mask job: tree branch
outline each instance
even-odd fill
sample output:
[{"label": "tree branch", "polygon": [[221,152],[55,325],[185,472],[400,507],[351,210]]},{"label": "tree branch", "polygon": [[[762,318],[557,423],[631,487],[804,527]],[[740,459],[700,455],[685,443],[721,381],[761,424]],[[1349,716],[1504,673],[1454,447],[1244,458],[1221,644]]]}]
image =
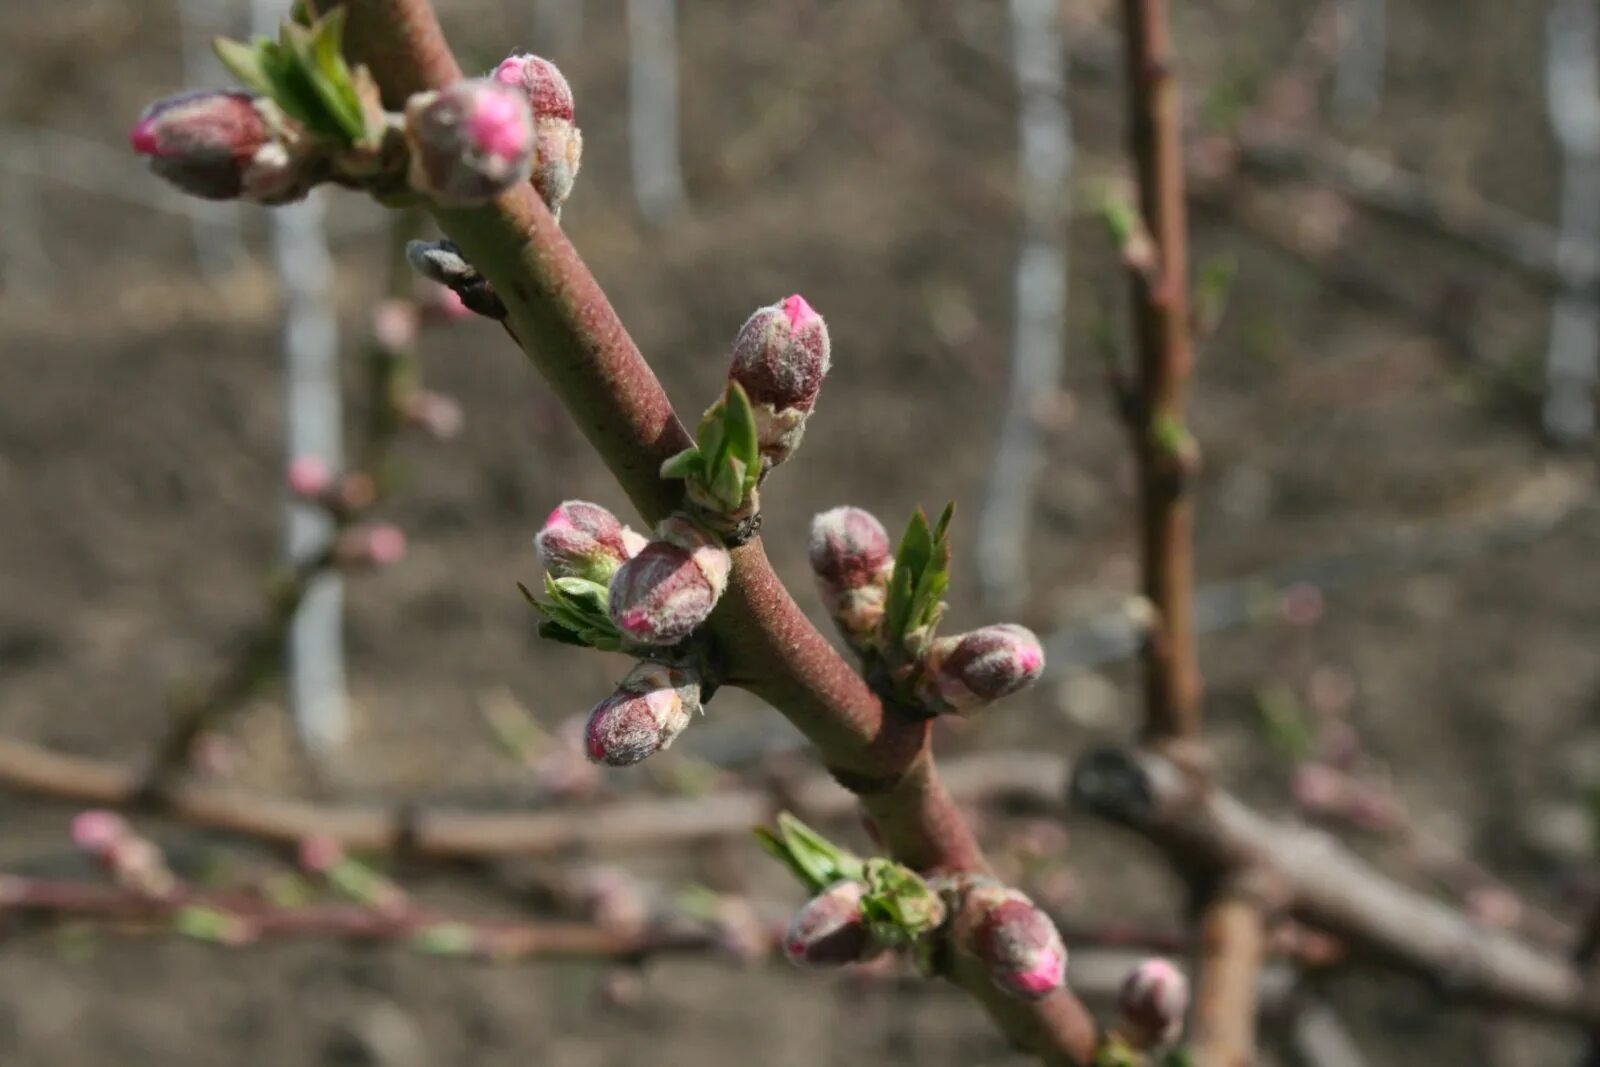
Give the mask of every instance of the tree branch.
[{"label": "tree branch", "polygon": [[1258,983],[1265,950],[1265,924],[1261,906],[1247,893],[1231,886],[1214,894],[1203,909],[1201,920],[1201,957],[1196,994],[1194,1050],[1198,1067],[1249,1067],[1254,1058]]}]

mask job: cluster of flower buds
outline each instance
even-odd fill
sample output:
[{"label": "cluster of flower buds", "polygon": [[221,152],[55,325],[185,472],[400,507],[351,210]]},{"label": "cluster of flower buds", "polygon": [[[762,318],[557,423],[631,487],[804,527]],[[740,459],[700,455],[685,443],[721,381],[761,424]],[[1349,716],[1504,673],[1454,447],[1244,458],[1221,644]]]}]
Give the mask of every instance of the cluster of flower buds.
[{"label": "cluster of flower buds", "polygon": [[311,166],[296,149],[297,133],[260,98],[240,91],[194,91],[159,100],[146,109],[129,133],[133,151],[149,158],[152,171],[186,193],[209,200],[243,199],[264,204],[280,204],[302,198],[312,185]]},{"label": "cluster of flower buds", "polygon": [[467,205],[485,202],[529,178],[534,164],[535,148],[532,114],[524,93],[492,79],[467,79],[439,91],[415,94],[406,102],[404,131],[410,155],[408,179],[412,188],[443,204]]},{"label": "cluster of flower buds", "polygon": [[177,881],[160,850],[154,843],[138,835],[121,816],[106,810],[89,810],[80,813],[71,820],[70,836],[75,846],[96,859],[119,885],[148,896],[166,896],[177,888]]},{"label": "cluster of flower buds", "polygon": [[867,886],[859,881],[846,879],[835,882],[808,901],[793,917],[783,942],[785,954],[796,965],[804,967],[833,967],[864,961],[879,953],[880,947],[874,940],[863,910],[863,901],[867,893]]},{"label": "cluster of flower buds", "polygon": [[830,365],[830,343],[826,323],[801,295],[796,294],[753,313],[740,330],[734,343],[729,378],[744,387],[754,409],[764,470],[785,461],[800,444],[807,419],[813,409]]},{"label": "cluster of flower buds", "polygon": [[583,501],[571,500],[562,503],[550,513],[535,539],[535,546],[544,569],[553,577],[578,577],[606,585],[620,567],[644,548],[647,542],[643,537],[620,522],[614,514],[599,505]]},{"label": "cluster of flower buds", "polygon": [[1014,693],[1036,681],[1044,668],[1044,655],[1037,637],[1031,630],[1016,624],[994,624],[967,633],[938,638],[932,643],[923,659],[918,684],[918,696],[922,705],[932,710],[962,712],[981,707]]},{"label": "cluster of flower buds", "polygon": [[574,99],[568,82],[553,63],[535,55],[515,54],[502,61],[491,74],[492,80],[522,92],[528,102],[533,122],[534,156],[531,178],[534,187],[554,215],[559,218],[562,206],[571,194],[581,162],[582,136],[574,121]]},{"label": "cluster of flower buds", "polygon": [[1167,959],[1151,958],[1143,961],[1127,976],[1119,992],[1118,1005],[1121,1023],[1118,1031],[1129,1045],[1138,1050],[1153,1050],[1173,1046],[1181,1035],[1189,1001],[1189,986],[1186,976]]},{"label": "cluster of flower buds", "polygon": [[889,579],[893,571],[893,551],[887,531],[877,519],[863,509],[844,506],[814,516],[810,532],[809,559],[824,606],[849,644],[858,650],[870,647],[883,617]]},{"label": "cluster of flower buds", "polygon": [[1032,1000],[1046,997],[1064,984],[1067,951],[1054,924],[1026,895],[1012,888],[979,883],[967,889],[952,930],[957,946],[981,963],[997,987],[1015,997]]},{"label": "cluster of flower buds", "polygon": [[670,746],[701,708],[701,678],[695,670],[641,660],[617,687],[615,691],[591,710],[584,740],[590,760],[614,766],[631,766]]},{"label": "cluster of flower buds", "polygon": [[679,513],[659,522],[653,539],[629,559],[612,576],[609,594],[609,615],[628,641],[644,646],[670,646],[686,638],[706,621],[726,587],[732,560],[720,537]]}]

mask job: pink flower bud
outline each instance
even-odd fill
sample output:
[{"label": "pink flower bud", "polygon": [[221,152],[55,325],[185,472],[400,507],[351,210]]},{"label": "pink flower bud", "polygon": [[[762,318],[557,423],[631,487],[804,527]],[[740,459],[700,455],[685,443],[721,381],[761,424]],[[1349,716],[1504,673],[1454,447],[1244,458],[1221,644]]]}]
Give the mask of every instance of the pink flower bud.
[{"label": "pink flower bud", "polygon": [[668,747],[688,724],[694,712],[700,709],[700,686],[698,676],[691,672],[643,660],[636,666],[612,694],[592,709],[585,732],[586,751],[591,761],[616,766],[633,765]]},{"label": "pink flower bud", "polygon": [[427,390],[418,390],[406,401],[405,416],[408,422],[436,439],[447,440],[454,438],[461,430],[465,418],[459,403],[449,396]]},{"label": "pink flower bud", "polygon": [[352,566],[366,565],[375,566],[388,566],[399,562],[405,555],[407,544],[404,532],[398,527],[389,523],[369,523],[350,527],[341,533],[336,550],[336,555],[341,563]]},{"label": "pink flower bud", "polygon": [[319,502],[332,486],[332,474],[325,462],[317,456],[303,455],[292,460],[286,473],[286,485],[293,495],[309,502]]},{"label": "pink flower bud", "polygon": [[502,62],[493,73],[492,78],[523,93],[531,106],[536,150],[531,182],[551,211],[559,217],[560,209],[571,193],[581,164],[582,135],[574,123],[574,104],[570,86],[554,64],[540,57],[529,55],[513,55]]},{"label": "pink flower bud", "polygon": [[845,880],[833,884],[806,903],[795,915],[784,938],[784,950],[790,961],[801,967],[840,966],[862,960],[872,954],[874,944],[863,913],[862,902],[867,887],[860,882]]},{"label": "pink flower bud", "polygon": [[129,836],[129,828],[125,820],[117,813],[96,809],[81,812],[72,819],[70,830],[71,839],[75,847],[91,855],[104,856],[118,842]]},{"label": "pink flower bud", "polygon": [[956,920],[955,935],[958,944],[983,964],[994,982],[1002,990],[1021,999],[1040,999],[1064,985],[1067,951],[1052,921],[1019,891],[999,886],[979,886],[968,891]]},{"label": "pink flower bud", "polygon": [[496,67],[491,76],[495,81],[522,91],[528,99],[533,119],[552,118],[574,120],[574,98],[569,84],[554,63],[541,57],[528,54],[515,54],[505,59]]},{"label": "pink flower bud", "polygon": [[731,560],[720,539],[679,515],[659,523],[656,538],[617,570],[610,585],[609,614],[628,639],[642,645],[671,645],[686,637],[706,621],[726,587]]},{"label": "pink flower bud", "polygon": [[735,339],[729,377],[744,387],[754,406],[761,450],[769,466],[782,462],[799,445],[806,417],[813,408],[830,365],[830,342],[825,322],[798,293],[774,305],[758,309],[746,322]]},{"label": "pink flower bud", "polygon": [[583,501],[565,501],[550,513],[543,527],[535,538],[535,546],[544,569],[554,577],[581,577],[604,584],[635,552],[629,545],[637,545],[642,539],[624,526],[610,511],[599,505]]},{"label": "pink flower bud", "polygon": [[323,835],[312,835],[301,840],[298,849],[298,864],[304,871],[314,874],[325,874],[346,857],[341,845],[333,838]]},{"label": "pink flower bud", "polygon": [[809,547],[810,564],[823,590],[847,590],[885,581],[893,562],[893,548],[887,531],[875,517],[863,509],[845,506],[832,509],[815,516],[812,522]]},{"label": "pink flower bud", "polygon": [[425,294],[421,298],[425,316],[445,322],[453,322],[473,317],[475,313],[467,307],[458,293],[447,286],[432,281],[425,283]]},{"label": "pink flower bud", "polygon": [[372,331],[374,340],[379,347],[391,352],[405,352],[415,345],[420,324],[420,316],[417,306],[410,300],[391,298],[380,301],[375,307],[372,316]]},{"label": "pink flower bud", "polygon": [[998,624],[935,641],[925,662],[919,695],[931,704],[957,711],[982,706],[1014,693],[1037,680],[1044,668],[1044,655],[1037,637],[1027,628],[1013,624]]},{"label": "pink flower bud", "polygon": [[246,194],[247,176],[260,154],[264,172],[289,163],[287,155],[274,141],[272,132],[250,94],[230,91],[196,91],[159,100],[147,108],[130,132],[130,143],[135,152],[150,158],[152,171],[185,192],[206,199],[227,200]]},{"label": "pink flower bud", "polygon": [[463,81],[443,90],[414,95],[406,105],[405,132],[411,155],[409,179],[413,188],[444,204],[471,204],[485,202],[528,178],[534,162],[534,131],[527,101],[521,93],[488,78]]},{"label": "pink flower bud", "polygon": [[1167,959],[1151,958],[1143,961],[1127,976],[1120,990],[1118,1004],[1123,1025],[1122,1034],[1133,1047],[1141,1050],[1165,1047],[1174,1044],[1180,1036],[1189,1001],[1189,986],[1185,975]]}]

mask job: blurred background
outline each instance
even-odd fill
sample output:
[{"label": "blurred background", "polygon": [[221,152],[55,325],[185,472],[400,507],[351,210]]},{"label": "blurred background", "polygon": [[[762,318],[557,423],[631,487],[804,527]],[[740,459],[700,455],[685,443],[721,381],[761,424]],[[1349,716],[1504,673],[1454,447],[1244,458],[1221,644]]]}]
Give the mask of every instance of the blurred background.
[{"label": "blurred background", "polygon": [[[1224,782],[1268,810],[1339,824],[1382,866],[1491,920],[1533,906],[1576,922],[1595,887],[1600,755],[1600,529],[1593,480],[1600,246],[1600,94],[1593,4],[1488,0],[1183,0],[1174,11],[1191,151],[1193,258],[1204,322],[1191,425],[1203,448],[1197,547],[1208,726]],[[721,387],[729,341],[752,308],[800,291],[828,318],[835,366],[801,451],[763,492],[767,550],[798,599],[823,626],[803,554],[810,515],[843,502],[868,507],[896,529],[913,507],[957,500],[954,625],[1018,618],[1046,637],[1046,681],[969,728],[941,734],[941,750],[1074,752],[1134,734],[1139,700],[1127,603],[1137,585],[1132,460],[1106,384],[1108,356],[1127,355],[1125,273],[1099,207],[1126,183],[1117,11],[1105,0],[776,0],[767,4],[657,0],[439,0],[444,23],[469,70],[524,48],[553,58],[572,81],[587,151],[563,222],[679,407],[692,417]],[[392,221],[357,195],[327,193],[290,216],[179,199],[126,151],[126,131],[148,101],[189,85],[224,84],[203,45],[277,18],[240,0],[59,0],[0,12],[0,661],[0,736],[132,765],[161,738],[173,689],[217,673],[264,610],[263,582],[284,551],[286,457],[330,445],[318,368],[335,368],[348,447],[361,433],[373,307],[389,287]],[[425,382],[461,406],[460,433],[400,444],[404,477],[380,511],[407,535],[402,562],[347,579],[320,690],[266,685],[196,745],[196,773],[250,791],[336,800],[515,808],[702,790],[808,763],[780,716],[730,691],[657,764],[592,780],[572,768],[570,722],[610,689],[626,662],[539,642],[515,583],[538,577],[531,536],[561,499],[627,504],[566,414],[495,324],[471,318],[422,330]],[[11,1064],[605,1065],[1020,1064],[973,1005],[952,989],[713,956],[619,970],[588,963],[491,964],[313,940],[228,950],[174,937],[127,939],[56,923],[0,940],[0,1062]],[[617,854],[543,857],[485,872],[400,870],[417,895],[472,915],[529,915],[555,907],[540,887],[596,869],[781,912],[800,899],[771,863],[741,839]],[[982,813],[982,833],[1008,873],[1071,922],[1177,926],[1178,884],[1157,856],[1088,819],[1060,825]],[[1573,1033],[1438,1004],[1420,984],[1353,971],[1325,989],[1371,1062],[1572,1063]],[[0,870],[93,878],[66,836],[73,806],[0,791]],[[282,864],[270,850],[152,818],[135,822],[189,872]],[[1467,852],[1506,880],[1446,875],[1429,858]],[[1361,799],[1332,801],[1308,767],[1337,767]]]}]

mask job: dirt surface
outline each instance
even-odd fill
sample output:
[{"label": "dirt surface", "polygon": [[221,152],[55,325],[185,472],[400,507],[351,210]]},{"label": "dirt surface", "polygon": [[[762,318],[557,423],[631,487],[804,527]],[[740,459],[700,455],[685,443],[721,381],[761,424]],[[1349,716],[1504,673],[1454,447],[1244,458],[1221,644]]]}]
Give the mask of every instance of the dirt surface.
[{"label": "dirt surface", "polygon": [[[836,366],[801,453],[764,492],[768,553],[811,611],[803,532],[815,510],[850,501],[898,523],[913,505],[959,500],[958,563],[967,561],[1006,379],[1015,235],[1013,101],[1002,4],[683,4],[684,145],[691,209],[654,228],[639,221],[628,188],[621,3],[593,2],[578,51],[553,57],[573,76],[586,143],[585,171],[563,221],[684,413],[699,411],[721,381],[728,342],[750,308],[799,290],[829,318]],[[253,256],[223,277],[200,277],[182,216],[84,192],[60,174],[0,226],[42,238],[43,255],[9,242],[0,306],[0,732],[69,751],[133,760],[159,732],[167,687],[207,673],[260,608],[260,580],[276,550],[281,414],[275,304],[259,211],[241,213]],[[319,944],[225,952],[168,939],[130,941],[70,933],[0,943],[0,1063],[21,1065],[410,1064],[1017,1064],[973,1007],[951,991],[700,962],[651,964],[626,1008],[601,995],[613,980],[592,966],[493,967]],[[1349,298],[1294,258],[1204,210],[1194,219],[1197,256],[1236,255],[1239,277],[1222,327],[1203,352],[1192,428],[1204,446],[1198,557],[1204,583],[1341,551],[1413,524],[1460,523],[1588,493],[1592,455],[1552,453],[1539,443],[1534,398],[1549,301],[1491,264],[1357,215],[1345,240],[1353,263],[1424,300],[1470,292],[1472,356],[1410,319]],[[1294,628],[1274,619],[1206,638],[1209,714],[1223,778],[1266,807],[1286,808],[1289,765],[1263,738],[1258,698],[1274,686],[1303,695],[1314,678],[1354,682],[1348,716],[1424,826],[1495,864],[1520,891],[1574,919],[1574,890],[1595,872],[1583,796],[1600,784],[1600,519],[1581,509],[1544,535],[1330,591],[1320,621]],[[483,729],[479,706],[504,689],[549,725],[585,710],[623,669],[619,660],[538,644],[513,584],[535,574],[530,538],[550,506],[569,496],[624,503],[581,435],[497,328],[474,322],[427,336],[426,375],[468,414],[459,440],[407,444],[408,483],[389,512],[411,539],[404,565],[351,584],[348,636],[359,735],[319,778],[295,754],[275,692],[230,725],[242,786],[352,798],[422,797],[499,807],[532,802],[539,790]],[[1341,134],[1438,180],[1549,220],[1557,172],[1541,109],[1541,5],[1436,0],[1394,6],[1389,81],[1377,116]],[[1031,531],[1037,574],[1024,620],[1047,633],[1133,588],[1131,471],[1091,339],[1097,320],[1122,321],[1119,269],[1097,222],[1085,211],[1073,225],[1067,392],[1047,402],[1048,460]],[[143,101],[179,88],[174,4],[68,0],[0,10],[0,114],[9,130],[42,126],[115,147]],[[1374,1063],[1559,1063],[1573,1038],[1437,1005],[1419,986],[1353,974],[1330,987]],[[1256,92],[1294,46],[1313,4],[1196,0],[1177,6],[1191,102]],[[1024,745],[1062,751],[1133,734],[1138,686],[1126,666],[1064,670],[946,746]],[[1099,826],[1072,821],[1071,884],[1045,864],[1065,912],[1170,923],[1176,887],[1144,851]],[[1104,19],[1075,11],[1072,108],[1085,184],[1117,168],[1122,116]],[[349,197],[331,198],[346,334],[358,339],[380,278],[381,218]],[[88,873],[65,848],[66,808],[0,794],[0,866]],[[527,5],[445,4],[450,31],[482,63],[527,40]],[[679,745],[689,755],[787,732],[770,709],[731,693]],[[688,857],[613,857],[670,879],[738,883],[793,900],[751,847],[703,871]],[[160,192],[132,163],[94,176],[141,202]],[[952,611],[958,626],[988,620],[971,580],[958,571]],[[1291,218],[1327,210],[1292,186],[1271,186],[1265,201]],[[464,910],[505,908],[437,878],[428,885]],[[223,843],[152,823],[183,854]]]}]

